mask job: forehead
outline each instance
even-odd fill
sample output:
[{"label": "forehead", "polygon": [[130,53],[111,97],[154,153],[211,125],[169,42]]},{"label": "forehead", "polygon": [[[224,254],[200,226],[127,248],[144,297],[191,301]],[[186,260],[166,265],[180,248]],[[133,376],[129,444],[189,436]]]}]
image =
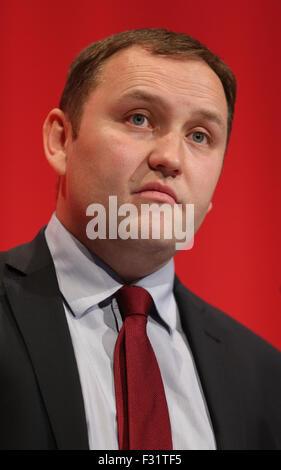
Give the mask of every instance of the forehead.
[{"label": "forehead", "polygon": [[101,70],[99,84],[91,94],[105,98],[119,99],[134,91],[140,89],[159,96],[165,101],[176,106],[193,106],[198,104],[219,110],[223,118],[227,119],[227,103],[222,83],[214,71],[202,59],[164,56],[152,54],[139,46],[133,46],[116,53],[105,62]]}]

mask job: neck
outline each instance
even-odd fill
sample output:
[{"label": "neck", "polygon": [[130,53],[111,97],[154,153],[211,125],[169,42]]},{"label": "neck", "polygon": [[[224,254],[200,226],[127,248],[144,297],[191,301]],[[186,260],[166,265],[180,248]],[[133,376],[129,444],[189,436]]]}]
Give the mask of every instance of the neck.
[{"label": "neck", "polygon": [[124,282],[129,283],[136,281],[156,271],[168,263],[175,253],[174,249],[175,245],[170,240],[156,239],[129,239],[125,240],[119,239],[98,239],[93,240],[89,239],[81,228],[85,226],[84,220],[74,225],[73,220],[62,216],[57,209],[56,215],[65,228],[71,233],[93,253],[96,255],[112,269]]},{"label": "neck", "polygon": [[111,243],[107,240],[95,240],[96,243],[91,244],[84,241],[81,242],[86,245],[89,250],[100,258],[104,262],[126,283],[132,283],[156,271],[168,263],[174,254],[172,253],[168,256],[164,256],[163,249],[147,247],[146,248],[136,243],[135,239],[133,244],[128,240],[114,240],[116,243]]}]

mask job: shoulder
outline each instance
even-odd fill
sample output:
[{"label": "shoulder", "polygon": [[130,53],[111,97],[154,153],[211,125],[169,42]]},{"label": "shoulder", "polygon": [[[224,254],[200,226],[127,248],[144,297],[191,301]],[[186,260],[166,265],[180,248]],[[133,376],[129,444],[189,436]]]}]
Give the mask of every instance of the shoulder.
[{"label": "shoulder", "polygon": [[31,241],[14,247],[6,251],[0,251],[0,295],[2,300],[5,295],[5,289],[4,287],[6,279],[11,277],[20,276],[20,277],[25,274],[36,265],[40,264],[44,259],[44,263],[50,262],[50,256],[44,234],[45,227],[42,227],[35,238]]},{"label": "shoulder", "polygon": [[29,242],[21,244],[10,249],[9,250],[0,252],[0,292],[3,278],[8,274],[12,273],[23,274],[27,274],[30,272],[35,271],[53,262],[47,245],[44,233],[46,226],[43,226],[39,231],[35,238]]},{"label": "shoulder", "polygon": [[280,370],[281,366],[281,352],[264,339],[236,320],[223,311],[204,300],[184,286],[176,275],[174,288],[175,296],[181,312],[181,318],[190,316],[193,317],[191,321],[197,321],[201,323],[204,329],[222,340],[226,344],[228,349],[232,351],[236,357],[246,362],[252,358],[258,359],[261,366],[266,364],[269,357],[271,365],[276,365]]}]

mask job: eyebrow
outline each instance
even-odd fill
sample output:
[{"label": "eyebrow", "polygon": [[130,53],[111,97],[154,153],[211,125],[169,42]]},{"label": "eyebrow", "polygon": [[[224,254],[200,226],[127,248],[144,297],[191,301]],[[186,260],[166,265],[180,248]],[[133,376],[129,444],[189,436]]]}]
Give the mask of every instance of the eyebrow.
[{"label": "eyebrow", "polygon": [[123,101],[127,99],[143,101],[150,102],[148,103],[155,102],[156,104],[163,105],[164,104],[162,99],[156,95],[141,91],[137,90],[136,90],[126,93],[125,93],[119,98],[119,102]]},{"label": "eyebrow", "polygon": [[[164,102],[161,98],[156,95],[147,92],[136,90],[124,94],[118,99],[118,103],[128,99],[148,102],[149,103],[154,103],[159,105],[163,107],[166,106]],[[192,114],[192,120],[202,119],[217,124],[220,128],[225,129],[226,125],[221,116],[217,112],[203,108],[200,108],[195,110]]]}]

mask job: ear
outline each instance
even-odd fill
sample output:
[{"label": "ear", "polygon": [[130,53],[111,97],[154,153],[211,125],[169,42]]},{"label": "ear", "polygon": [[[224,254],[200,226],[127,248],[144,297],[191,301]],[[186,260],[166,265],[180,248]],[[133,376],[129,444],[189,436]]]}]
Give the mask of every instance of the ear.
[{"label": "ear", "polygon": [[207,210],[207,213],[210,212],[213,206],[212,202],[210,202]]},{"label": "ear", "polygon": [[51,110],[46,119],[43,126],[43,143],[46,157],[50,164],[58,175],[63,175],[66,173],[67,156],[66,152],[67,142],[71,137],[71,126],[63,111],[57,108]]}]

